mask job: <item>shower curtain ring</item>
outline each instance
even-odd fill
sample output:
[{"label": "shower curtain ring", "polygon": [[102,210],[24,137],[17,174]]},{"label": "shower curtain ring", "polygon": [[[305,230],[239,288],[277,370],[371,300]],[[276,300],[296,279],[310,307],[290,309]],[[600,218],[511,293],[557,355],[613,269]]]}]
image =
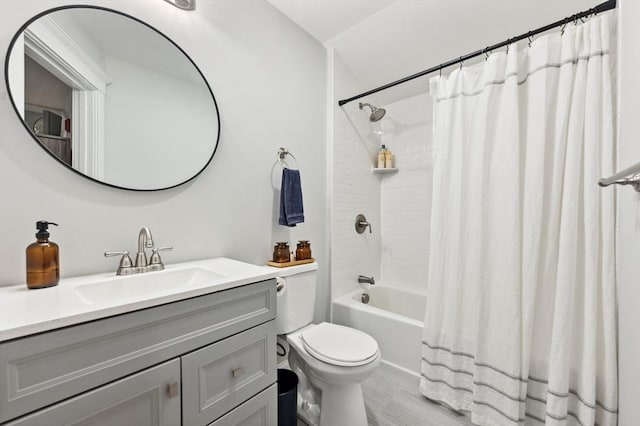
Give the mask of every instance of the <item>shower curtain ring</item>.
[{"label": "shower curtain ring", "polygon": [[568,22],[568,18],[565,18],[564,23],[561,29],[561,36],[564,35],[565,29]]},{"label": "shower curtain ring", "polygon": [[461,56],[459,60],[459,65],[460,63],[459,69],[461,70],[463,66],[463,57]]},{"label": "shower curtain ring", "polygon": [[485,61],[487,61],[489,57],[489,50],[488,46],[485,50]]},{"label": "shower curtain ring", "polygon": [[[532,47],[531,46],[533,38],[533,36],[532,35],[528,35],[528,47]],[[531,32],[528,33],[531,34]]]}]

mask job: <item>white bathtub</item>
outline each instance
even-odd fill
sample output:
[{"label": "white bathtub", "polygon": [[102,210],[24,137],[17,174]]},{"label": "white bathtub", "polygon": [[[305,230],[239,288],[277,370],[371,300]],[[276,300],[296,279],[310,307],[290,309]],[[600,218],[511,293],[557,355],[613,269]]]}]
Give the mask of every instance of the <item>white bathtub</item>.
[{"label": "white bathtub", "polygon": [[421,352],[421,345],[424,322],[424,316],[426,301],[426,296],[389,287],[376,285],[365,291],[370,295],[369,304],[361,303],[361,297],[364,291],[359,290],[336,299],[332,303],[332,312],[333,322],[355,328],[364,331],[376,339],[380,348],[382,356],[381,373],[391,376],[411,391],[418,392],[418,386],[420,374]]}]

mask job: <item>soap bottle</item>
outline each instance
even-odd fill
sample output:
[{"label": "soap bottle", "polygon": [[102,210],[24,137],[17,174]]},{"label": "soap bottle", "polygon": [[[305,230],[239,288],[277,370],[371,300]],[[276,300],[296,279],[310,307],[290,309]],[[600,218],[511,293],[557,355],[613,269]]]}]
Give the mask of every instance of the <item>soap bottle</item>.
[{"label": "soap bottle", "polygon": [[385,168],[393,168],[393,155],[391,151],[392,150],[387,149],[385,153]]},{"label": "soap bottle", "polygon": [[59,248],[56,243],[49,241],[48,225],[53,225],[58,226],[56,223],[44,221],[37,221],[36,226],[39,231],[35,234],[37,241],[29,245],[26,250],[26,280],[28,288],[35,289],[49,287],[57,285],[59,281]]},{"label": "soap bottle", "polygon": [[385,166],[386,148],[384,144],[383,143],[378,153],[377,168],[384,168]]}]

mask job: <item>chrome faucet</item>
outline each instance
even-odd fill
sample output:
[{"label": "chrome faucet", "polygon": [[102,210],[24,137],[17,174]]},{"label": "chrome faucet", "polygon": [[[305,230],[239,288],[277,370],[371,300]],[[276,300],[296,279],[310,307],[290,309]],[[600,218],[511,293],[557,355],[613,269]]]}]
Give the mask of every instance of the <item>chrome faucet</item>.
[{"label": "chrome faucet", "polygon": [[[138,251],[136,255],[135,268],[143,268],[148,265],[147,258],[145,251],[145,247],[148,248],[153,248],[154,246],[153,240],[150,229],[146,227],[140,229],[138,237]],[[139,272],[145,272],[144,270]]]},{"label": "chrome faucet", "polygon": [[358,278],[358,283],[364,283],[372,285],[376,284],[375,283],[374,277],[369,277],[361,275],[359,275]]},{"label": "chrome faucet", "polygon": [[[136,255],[135,266],[132,262],[128,251],[105,252],[103,256],[107,257],[120,255],[122,257],[116,275],[128,275],[152,271],[156,271],[164,269],[164,265],[159,255],[159,251],[172,250],[172,247],[166,247],[154,248],[154,244],[150,229],[146,227],[140,229],[138,236],[138,251]],[[148,262],[147,259],[145,248],[152,248],[152,253]]]}]

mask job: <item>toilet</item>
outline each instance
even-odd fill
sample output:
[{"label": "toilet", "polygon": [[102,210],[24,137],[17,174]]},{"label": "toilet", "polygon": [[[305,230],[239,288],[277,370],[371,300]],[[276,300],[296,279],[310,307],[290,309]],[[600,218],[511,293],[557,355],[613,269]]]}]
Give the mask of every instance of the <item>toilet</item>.
[{"label": "toilet", "polygon": [[310,425],[329,426],[367,426],[367,421],[364,403],[360,384],[371,375],[380,363],[381,357],[377,342],[369,335],[359,330],[326,322],[313,325],[317,272],[318,266],[316,262],[277,269],[277,310],[276,323],[280,354],[287,352],[286,360],[288,365],[299,377],[298,394],[298,415]]}]

